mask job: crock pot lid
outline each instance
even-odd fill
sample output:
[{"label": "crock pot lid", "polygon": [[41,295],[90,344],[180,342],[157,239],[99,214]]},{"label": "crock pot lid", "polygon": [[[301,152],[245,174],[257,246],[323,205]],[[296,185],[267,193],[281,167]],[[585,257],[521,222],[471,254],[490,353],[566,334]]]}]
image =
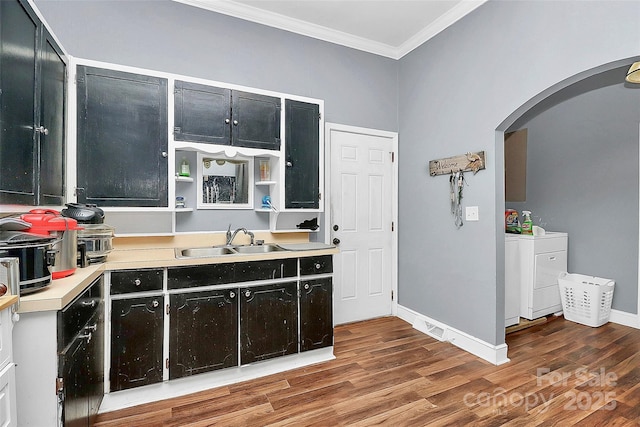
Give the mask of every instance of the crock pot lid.
[{"label": "crock pot lid", "polygon": [[29,244],[47,243],[56,239],[53,237],[49,237],[37,234],[25,232],[17,231],[2,230],[0,233],[0,246],[9,246]]}]

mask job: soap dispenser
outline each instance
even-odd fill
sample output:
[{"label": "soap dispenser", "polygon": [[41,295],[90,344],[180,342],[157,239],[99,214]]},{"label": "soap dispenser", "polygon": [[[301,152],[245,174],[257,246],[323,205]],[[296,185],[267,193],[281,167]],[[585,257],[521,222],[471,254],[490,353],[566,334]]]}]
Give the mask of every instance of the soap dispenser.
[{"label": "soap dispenser", "polygon": [[190,175],[190,166],[186,158],[187,157],[183,157],[180,167],[180,171],[179,174],[180,176],[189,177]]}]

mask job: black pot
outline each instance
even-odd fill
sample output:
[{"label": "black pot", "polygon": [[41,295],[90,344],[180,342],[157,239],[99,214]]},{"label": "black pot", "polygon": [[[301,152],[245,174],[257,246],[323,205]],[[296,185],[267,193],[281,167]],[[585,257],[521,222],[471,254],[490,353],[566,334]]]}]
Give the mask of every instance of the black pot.
[{"label": "black pot", "polygon": [[66,208],[61,211],[62,216],[63,216],[75,219],[80,224],[102,224],[104,221],[104,211],[93,204],[89,204],[67,203]]},{"label": "black pot", "polygon": [[[41,289],[47,286],[51,283],[51,268],[55,261],[56,252],[53,248],[54,243],[54,239],[33,235],[29,233],[11,232],[0,232],[0,257],[14,257],[19,259],[19,285],[21,294],[27,294]],[[13,236],[10,238],[6,237],[9,235]]]}]

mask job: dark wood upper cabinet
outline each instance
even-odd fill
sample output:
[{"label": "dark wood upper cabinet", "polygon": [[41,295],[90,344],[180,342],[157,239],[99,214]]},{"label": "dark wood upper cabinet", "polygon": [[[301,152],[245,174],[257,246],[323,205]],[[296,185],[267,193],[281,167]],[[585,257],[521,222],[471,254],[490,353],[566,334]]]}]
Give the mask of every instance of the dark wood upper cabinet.
[{"label": "dark wood upper cabinet", "polygon": [[66,62],[62,52],[26,0],[0,1],[0,120],[2,124],[0,128],[0,203],[9,203],[33,205],[60,205],[64,203],[64,165],[65,149],[64,138],[65,84]]},{"label": "dark wood upper cabinet", "polygon": [[168,206],[167,80],[162,78],[78,65],[77,76],[77,100],[78,104],[77,143],[77,194],[79,203],[92,203],[102,206],[158,207]]},{"label": "dark wood upper cabinet", "polygon": [[193,141],[224,145],[230,145],[231,127],[231,90],[227,89],[204,85],[181,81],[175,81],[174,98],[175,98],[174,111],[174,138],[178,141]]},{"label": "dark wood upper cabinet", "polygon": [[319,209],[319,161],[320,157],[319,146],[319,124],[320,118],[319,105],[286,99],[285,104],[285,124],[286,132],[285,155],[285,209]]},{"label": "dark wood upper cabinet", "polygon": [[175,81],[174,100],[174,138],[178,141],[187,141],[273,150],[280,150],[280,121],[281,103],[279,98],[182,81]]}]

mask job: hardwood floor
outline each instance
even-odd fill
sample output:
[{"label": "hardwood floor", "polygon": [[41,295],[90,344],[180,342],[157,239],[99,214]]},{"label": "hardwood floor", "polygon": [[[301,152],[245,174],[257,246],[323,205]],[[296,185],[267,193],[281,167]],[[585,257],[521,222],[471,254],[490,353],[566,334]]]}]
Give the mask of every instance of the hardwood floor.
[{"label": "hardwood floor", "polygon": [[591,328],[558,318],[544,324],[506,335],[511,362],[497,367],[446,343],[442,343],[417,331],[401,319],[389,317],[340,326],[335,329],[335,360],[254,380],[181,397],[100,415],[96,426],[347,426],[437,426],[446,425],[505,426],[595,425],[620,426],[638,425],[640,418],[640,330],[609,323],[599,328]]}]

